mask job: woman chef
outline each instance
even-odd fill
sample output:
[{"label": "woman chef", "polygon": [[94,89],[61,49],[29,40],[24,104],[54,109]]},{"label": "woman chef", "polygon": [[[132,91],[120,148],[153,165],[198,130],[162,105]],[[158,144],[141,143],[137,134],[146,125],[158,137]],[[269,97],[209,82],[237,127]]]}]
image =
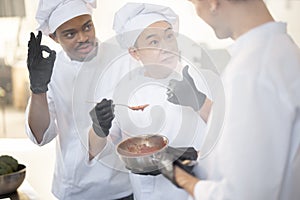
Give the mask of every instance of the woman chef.
[{"label": "woman chef", "polygon": [[[191,0],[194,4],[198,15],[213,28],[218,38],[232,38],[236,42],[229,50],[231,59],[222,76],[226,95],[225,120],[222,134],[215,148],[209,156],[199,162],[197,178],[186,173],[175,167],[176,182],[198,200],[219,200],[223,199],[240,200],[264,200],[268,199],[295,200],[299,199],[300,193],[298,186],[300,182],[300,145],[300,51],[286,31],[286,24],[274,21],[263,0]],[[173,85],[173,89],[180,88],[181,83],[177,81],[177,85]],[[184,94],[188,95],[187,90],[181,90]]]},{"label": "woman chef", "polygon": [[[91,62],[98,57],[101,52],[97,54],[98,45],[95,36],[95,31],[91,16],[91,6],[95,6],[95,1],[93,4],[80,0],[70,0],[60,1],[56,0],[48,1],[41,0],[37,11],[36,18],[40,25],[38,30],[42,31],[45,35],[49,35],[54,41],[60,44],[63,50],[59,53],[55,60],[55,52],[50,50],[48,47],[41,45],[41,31],[36,38],[32,32],[28,47],[28,58],[27,63],[30,76],[30,86],[32,93],[26,112],[26,131],[30,139],[35,143],[40,146],[47,144],[55,138],[57,142],[56,161],[55,170],[53,179],[52,192],[59,199],[65,200],[84,199],[94,200],[123,199],[133,199],[129,196],[132,192],[129,182],[128,173],[124,173],[104,165],[99,162],[92,163],[85,158],[88,153],[85,147],[88,144],[81,138],[87,138],[88,132],[78,131],[74,115],[74,107],[72,107],[72,94],[74,86],[74,82],[83,64]],[[88,111],[82,110],[81,115],[84,116],[80,121],[89,120]],[[48,58],[42,57],[42,51],[46,51],[51,54]],[[83,89],[82,93],[87,89]]]},{"label": "woman chef", "polygon": [[[91,143],[95,143],[96,148],[100,146],[94,142],[109,134],[114,138],[117,143],[123,138],[151,133],[164,135],[170,140],[170,146],[176,147],[192,146],[198,149],[200,148],[204,137],[206,124],[192,109],[182,107],[173,104],[167,101],[166,87],[170,78],[179,78],[175,70],[181,70],[181,65],[179,61],[178,48],[176,37],[178,29],[178,17],[170,8],[158,5],[142,3],[128,3],[115,13],[114,24],[114,29],[118,35],[117,38],[121,46],[128,49],[131,58],[142,63],[142,67],[137,68],[124,77],[116,88],[112,97],[113,101],[105,99],[98,103],[93,111],[97,114],[91,116],[94,122],[93,126],[95,133],[91,133],[90,138]],[[168,199],[177,200],[185,199],[189,196],[185,191],[175,186],[161,175],[153,176],[142,175],[130,173],[130,178],[135,199],[146,200]],[[150,104],[142,111],[134,111],[118,106],[118,103],[133,105],[137,105]]]}]

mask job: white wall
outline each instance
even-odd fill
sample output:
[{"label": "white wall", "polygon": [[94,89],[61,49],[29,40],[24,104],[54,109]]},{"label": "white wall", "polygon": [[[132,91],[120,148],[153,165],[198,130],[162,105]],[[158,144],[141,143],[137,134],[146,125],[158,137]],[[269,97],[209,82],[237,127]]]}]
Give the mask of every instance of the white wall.
[{"label": "white wall", "polygon": [[300,1],[298,0],[271,0],[267,1],[270,11],[275,19],[275,20],[280,21],[287,22],[288,24],[287,29],[288,27],[288,31],[294,40],[298,45],[300,48]]}]

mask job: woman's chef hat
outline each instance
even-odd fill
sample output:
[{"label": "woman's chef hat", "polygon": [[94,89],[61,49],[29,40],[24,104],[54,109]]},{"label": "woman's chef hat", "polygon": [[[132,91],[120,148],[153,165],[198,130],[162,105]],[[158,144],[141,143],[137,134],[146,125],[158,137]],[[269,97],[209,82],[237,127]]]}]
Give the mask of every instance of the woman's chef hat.
[{"label": "woman's chef hat", "polygon": [[42,31],[44,35],[49,35],[50,33],[54,33],[58,27],[67,21],[75,17],[86,14],[92,15],[92,8],[96,8],[96,1],[94,0],[40,0],[36,15],[36,19],[39,24],[39,26],[37,29]]},{"label": "woman's chef hat", "polygon": [[117,35],[117,39],[120,44],[123,48],[128,48],[134,46],[136,40],[143,30],[150,25],[158,21],[166,21],[172,25],[174,31],[178,33],[178,17],[171,8],[159,5],[150,4],[142,3],[128,3],[125,5],[116,12],[114,19],[113,28]]}]

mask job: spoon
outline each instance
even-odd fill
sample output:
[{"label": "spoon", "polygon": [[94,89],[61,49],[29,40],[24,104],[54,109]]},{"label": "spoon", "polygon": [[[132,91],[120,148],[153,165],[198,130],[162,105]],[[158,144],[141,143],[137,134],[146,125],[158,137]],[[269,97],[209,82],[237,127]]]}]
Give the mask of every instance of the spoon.
[{"label": "spoon", "polygon": [[[149,106],[149,104],[142,105],[136,106],[129,106],[124,104],[120,104],[119,103],[115,104],[112,105],[114,105],[127,107],[128,108],[135,111],[139,110],[143,111],[145,108]],[[98,103],[100,102],[92,101],[85,101],[88,103]]]}]

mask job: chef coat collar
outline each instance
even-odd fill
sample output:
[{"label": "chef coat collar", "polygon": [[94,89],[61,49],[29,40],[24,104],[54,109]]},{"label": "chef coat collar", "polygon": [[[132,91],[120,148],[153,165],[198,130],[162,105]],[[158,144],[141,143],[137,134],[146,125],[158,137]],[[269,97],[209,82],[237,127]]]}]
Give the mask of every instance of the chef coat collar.
[{"label": "chef coat collar", "polygon": [[242,48],[247,45],[249,41],[252,41],[252,38],[271,37],[269,36],[275,33],[286,33],[286,23],[280,22],[268,22],[253,29],[245,33],[236,39],[235,43],[228,48],[228,51],[231,56],[233,56],[237,54],[240,50]]}]

